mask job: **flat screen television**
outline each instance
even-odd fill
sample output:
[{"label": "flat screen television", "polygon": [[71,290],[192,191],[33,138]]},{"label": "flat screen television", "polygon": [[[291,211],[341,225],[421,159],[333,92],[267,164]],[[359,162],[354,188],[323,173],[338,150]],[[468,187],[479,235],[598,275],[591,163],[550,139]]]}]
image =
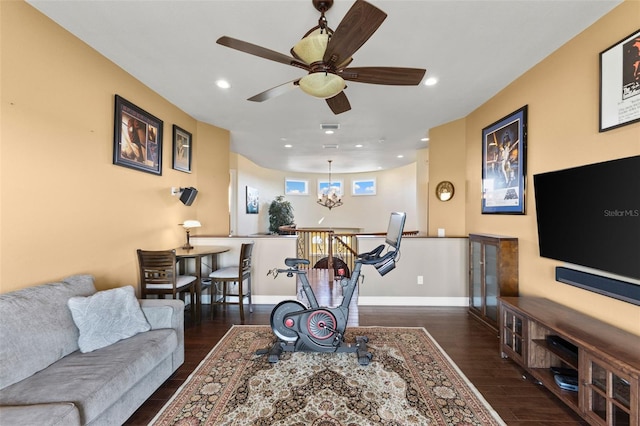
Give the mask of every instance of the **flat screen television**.
[{"label": "flat screen television", "polygon": [[640,155],[626,158],[533,175],[534,184],[538,237],[540,256],[596,269],[625,277],[640,279]]},{"label": "flat screen television", "polygon": [[385,242],[389,245],[397,249],[399,248],[404,226],[406,218],[406,213],[396,212],[392,212],[390,218],[386,235]]}]

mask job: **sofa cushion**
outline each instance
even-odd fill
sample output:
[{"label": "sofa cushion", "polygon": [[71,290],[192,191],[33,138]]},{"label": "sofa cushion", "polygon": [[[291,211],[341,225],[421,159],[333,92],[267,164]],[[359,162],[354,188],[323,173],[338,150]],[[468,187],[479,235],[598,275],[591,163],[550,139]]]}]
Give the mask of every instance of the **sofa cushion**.
[{"label": "sofa cushion", "polygon": [[81,425],[79,412],[73,403],[62,402],[59,403],[12,406],[0,406],[0,420],[3,425],[27,425],[50,426],[66,426]]},{"label": "sofa cushion", "polygon": [[10,385],[28,377],[78,349],[78,338],[79,334],[67,305],[67,300],[74,296],[88,296],[95,293],[94,280],[91,275],[78,275],[64,279],[60,282],[30,287],[0,295],[0,364],[0,389]]},{"label": "sofa cushion", "polygon": [[79,408],[82,424],[89,423],[120,398],[139,381],[156,368],[158,364],[166,360],[170,363],[171,355],[177,346],[177,335],[174,329],[158,329],[139,334],[93,352],[83,353],[76,351],[36,374],[2,390],[0,394],[0,405],[37,404],[65,401],[73,403]]},{"label": "sofa cushion", "polygon": [[141,332],[147,331],[151,328],[142,311],[132,286],[127,286],[99,292],[87,297],[73,297],[68,300],[68,305],[75,323],[79,331],[79,349],[84,353],[93,351],[112,344],[120,340],[131,337]]}]

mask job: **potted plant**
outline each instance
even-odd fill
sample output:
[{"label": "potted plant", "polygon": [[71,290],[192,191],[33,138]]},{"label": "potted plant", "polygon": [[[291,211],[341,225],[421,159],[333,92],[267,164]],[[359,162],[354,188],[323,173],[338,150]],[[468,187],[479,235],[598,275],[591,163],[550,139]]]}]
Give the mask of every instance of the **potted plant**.
[{"label": "potted plant", "polygon": [[286,225],[293,225],[294,219],[293,212],[293,208],[290,202],[285,200],[284,196],[280,195],[275,198],[271,203],[269,209],[269,231],[274,234],[280,234],[279,227]]}]

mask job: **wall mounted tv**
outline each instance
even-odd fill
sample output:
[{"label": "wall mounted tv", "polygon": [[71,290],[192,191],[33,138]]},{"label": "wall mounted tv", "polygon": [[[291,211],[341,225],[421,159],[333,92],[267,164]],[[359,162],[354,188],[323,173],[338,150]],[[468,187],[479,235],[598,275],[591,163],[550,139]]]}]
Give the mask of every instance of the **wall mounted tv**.
[{"label": "wall mounted tv", "polygon": [[626,158],[534,175],[534,186],[540,256],[584,266],[631,278],[640,279],[640,155]]}]

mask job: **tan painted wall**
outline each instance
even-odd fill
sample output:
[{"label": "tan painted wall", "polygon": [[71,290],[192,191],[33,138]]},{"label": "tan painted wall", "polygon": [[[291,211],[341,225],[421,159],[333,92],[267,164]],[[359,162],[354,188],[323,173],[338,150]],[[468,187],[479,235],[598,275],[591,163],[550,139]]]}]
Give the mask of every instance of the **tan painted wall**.
[{"label": "tan painted wall", "polygon": [[[96,276],[98,288],[107,288],[137,283],[136,248],[156,249],[176,247],[184,243],[184,231],[178,224],[187,219],[200,219],[203,224],[202,232],[228,233],[228,207],[226,201],[229,163],[229,135],[227,131],[196,121],[22,1],[1,1],[0,5],[1,33],[1,119],[0,291],[4,292],[58,279],[71,274],[90,273]],[[114,105],[114,94],[120,95],[164,121],[162,177],[112,165]],[[194,141],[193,173],[189,174],[172,170],[172,123],[193,133]],[[172,186],[194,186],[200,191],[192,207],[186,207],[169,194]]]},{"label": "tan painted wall", "polygon": [[[463,236],[467,234],[465,224],[466,192],[466,170],[465,166],[467,156],[465,119],[461,119],[430,130],[429,153],[430,162],[429,171],[428,198],[429,202],[428,219],[428,236],[438,236],[438,229],[444,229],[445,236]],[[450,181],[454,186],[454,196],[447,202],[440,201],[436,196],[435,191],[437,184],[442,181]]]},{"label": "tan painted wall", "polygon": [[[626,1],[592,26],[536,66],[466,118],[466,178],[468,182],[466,200],[466,232],[486,232],[519,237],[520,263],[520,294],[546,297],[593,316],[640,336],[640,307],[557,282],[554,278],[555,267],[561,263],[541,258],[538,251],[533,182],[533,174],[640,154],[640,122],[603,133],[598,133],[599,83],[599,52],[638,29],[640,13],[640,1]],[[481,191],[481,133],[483,128],[528,103],[528,125],[526,215],[482,215],[480,207]],[[431,167],[440,161],[431,151]]]}]

